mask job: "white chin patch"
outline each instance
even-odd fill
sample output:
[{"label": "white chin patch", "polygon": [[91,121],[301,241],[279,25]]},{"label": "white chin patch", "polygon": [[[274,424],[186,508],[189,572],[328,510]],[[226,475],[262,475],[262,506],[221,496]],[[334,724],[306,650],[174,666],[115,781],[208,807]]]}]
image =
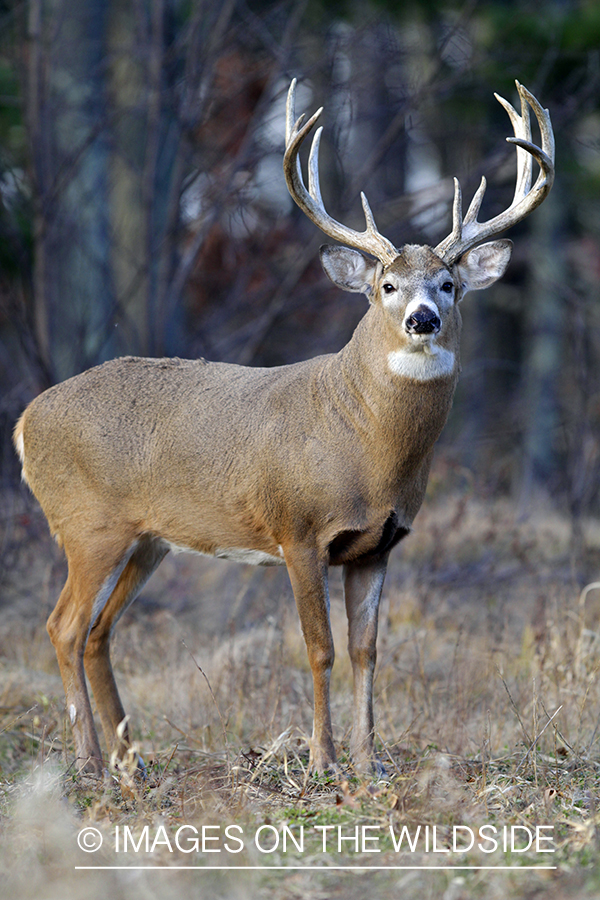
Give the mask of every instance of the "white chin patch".
[{"label": "white chin patch", "polygon": [[388,367],[393,374],[421,381],[426,381],[451,375],[455,366],[455,356],[453,352],[433,344],[423,344],[423,350],[399,350],[390,352],[387,357]]}]

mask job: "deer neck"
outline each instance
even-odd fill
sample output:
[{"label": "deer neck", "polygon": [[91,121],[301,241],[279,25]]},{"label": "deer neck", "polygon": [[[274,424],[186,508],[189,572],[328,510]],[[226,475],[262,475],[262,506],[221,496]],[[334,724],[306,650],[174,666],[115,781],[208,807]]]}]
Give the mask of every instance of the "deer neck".
[{"label": "deer neck", "polygon": [[[428,360],[418,360],[412,368],[396,364],[402,349],[399,345],[398,336],[386,322],[381,308],[373,305],[359,323],[350,341],[332,360],[332,376],[330,384],[338,410],[361,434],[397,447],[403,446],[408,454],[421,453],[435,443],[446,421],[451,405],[460,369],[459,354],[460,318],[455,329],[436,347]],[[436,352],[444,361],[444,365],[436,365]],[[415,377],[405,374],[405,370],[414,373]]]}]

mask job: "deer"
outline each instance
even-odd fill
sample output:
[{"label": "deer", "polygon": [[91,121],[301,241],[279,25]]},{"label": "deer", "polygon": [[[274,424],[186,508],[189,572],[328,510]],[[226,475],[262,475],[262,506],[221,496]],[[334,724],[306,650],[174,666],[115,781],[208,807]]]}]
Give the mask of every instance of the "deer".
[{"label": "deer", "polygon": [[[375,747],[373,699],[379,605],[390,552],[408,534],[424,498],[434,447],[447,419],[459,374],[460,302],[468,291],[487,288],[504,274],[513,248],[509,239],[489,240],[527,217],[546,198],[554,180],[554,141],[549,112],[517,81],[522,113],[496,94],[512,123],[517,156],[516,186],[511,206],[488,221],[477,221],[487,183],[484,176],[464,218],[460,184],[455,178],[451,233],[435,247],[409,244],[398,248],[378,231],[365,194],[360,194],[367,228],[361,233],[338,222],[326,212],[320,189],[318,156],[322,127],[314,132],[305,185],[298,151],[323,111],[296,118],[294,78],[287,97],[284,172],[291,198],[335,245],[324,245],[319,252],[325,273],[342,290],[365,294],[370,305],[347,344],[338,352],[279,367],[259,368],[195,359],[122,357],[103,363],[44,391],[28,405],[15,427],[14,440],[26,482],[41,505],[52,534],[66,552],[68,577],[47,625],[62,678],[79,771],[101,775],[106,769],[93,716],[86,678],[93,693],[108,752],[121,759],[132,742],[111,664],[110,641],[115,625],[168,552],[189,551],[253,565],[286,565],[306,646],[313,684],[313,729],[309,743],[311,772],[339,772],[330,708],[330,676],[334,660],[328,581],[329,566],[341,566],[353,684],[350,759],[358,771],[381,771]],[[541,147],[531,141],[530,109],[538,122]],[[533,184],[533,160],[540,170]]]}]

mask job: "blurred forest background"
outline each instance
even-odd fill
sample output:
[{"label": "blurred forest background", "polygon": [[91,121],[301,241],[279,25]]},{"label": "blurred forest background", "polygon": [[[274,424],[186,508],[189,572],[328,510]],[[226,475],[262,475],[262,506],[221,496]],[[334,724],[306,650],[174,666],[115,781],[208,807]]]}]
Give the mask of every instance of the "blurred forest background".
[{"label": "blurred forest background", "polygon": [[[435,873],[436,880],[413,878],[414,873],[297,873],[277,873],[253,892],[243,881],[214,881],[214,897],[402,897],[583,898],[600,897],[598,873],[600,565],[600,0],[0,0],[0,735],[0,866],[9,897],[131,897],[131,873],[99,872],[97,881],[79,879],[74,830],[83,821],[101,825],[222,821],[222,815],[268,814],[275,822],[282,806],[311,817],[321,809],[346,821],[459,823],[555,823],[561,872],[545,873]],[[107,786],[96,794],[77,784],[58,668],[43,624],[64,582],[66,564],[20,474],[10,435],[27,401],[55,382],[119,354],[199,356],[248,365],[279,365],[340,349],[368,307],[365,296],[340,292],[323,275],[317,253],[324,238],[287,195],[282,169],[285,97],[292,76],[298,78],[297,112],[324,107],[321,176],[326,208],[337,220],[363,230],[360,190],[367,194],[379,228],[391,241],[436,244],[450,232],[454,175],[469,202],[484,173],[489,183],[481,218],[488,219],[511,203],[517,164],[509,120],[493,93],[515,103],[517,78],[550,110],[557,142],[556,183],[544,205],[506,235],[514,241],[513,259],[503,280],[463,301],[462,377],[431,475],[428,499],[388,576],[379,628],[377,731],[395,775],[388,792],[346,794],[346,787],[308,793],[302,742],[311,729],[311,680],[286,572],[169,555],[120,626],[114,648],[115,669],[147,761],[156,760],[144,798]],[[332,679],[333,717],[342,753],[351,722],[350,661],[341,652]],[[163,882],[136,880],[141,896],[198,896],[198,881]],[[49,762],[67,770],[55,799],[28,790]],[[346,634],[340,572],[333,570],[332,625],[338,649]]]},{"label": "blurred forest background", "polygon": [[340,293],[321,273],[317,251],[324,238],[288,198],[282,172],[285,94],[291,77],[299,77],[298,111],[325,106],[321,170],[326,207],[338,220],[363,229],[358,193],[365,190],[380,228],[397,246],[409,241],[435,244],[449,232],[453,175],[458,176],[469,200],[484,172],[489,182],[482,219],[511,204],[516,152],[503,139],[513,131],[493,91],[515,103],[517,77],[550,109],[557,140],[557,183],[545,204],[509,235],[516,244],[508,275],[493,289],[464,301],[463,377],[442,446],[447,472],[475,484],[482,495],[509,495],[525,510],[541,488],[572,518],[574,543],[580,542],[582,517],[599,513],[597,487],[600,465],[600,6],[596,0],[346,0],[195,0],[0,0],[0,488],[4,499],[12,496],[20,473],[9,438],[15,421],[29,399],[50,385],[116,355],[178,355],[254,365],[279,365],[341,348],[366,308],[365,297]]}]

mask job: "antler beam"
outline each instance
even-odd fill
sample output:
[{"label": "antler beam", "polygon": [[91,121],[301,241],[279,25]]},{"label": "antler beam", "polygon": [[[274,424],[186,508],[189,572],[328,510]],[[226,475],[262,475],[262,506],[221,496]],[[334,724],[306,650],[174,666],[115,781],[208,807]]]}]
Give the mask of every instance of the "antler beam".
[{"label": "antler beam", "polygon": [[316,111],[310,119],[304,123],[304,113],[297,120],[295,113],[295,101],[296,79],[293,79],[289,88],[286,111],[286,149],[284,157],[284,172],[288,189],[293,199],[308,217],[315,224],[328,236],[349,247],[369,253],[386,265],[391,264],[400,254],[393,244],[378,231],[366,196],[361,192],[361,199],[366,222],[366,230],[362,232],[355,231],[341,224],[327,214],[321,194],[318,169],[318,156],[322,127],[318,128],[314,135],[308,164],[309,186],[308,191],[304,183],[298,153],[302,143],[314,126],[322,111],[322,107]]},{"label": "antler beam", "polygon": [[[486,180],[484,176],[463,220],[462,215],[462,195],[459,181],[454,178],[455,190],[453,208],[453,231],[435,248],[435,252],[449,265],[456,261],[464,252],[477,244],[506,230],[522,220],[541,204],[551,189],[554,179],[554,163],[555,155],[554,138],[549,113],[526,88],[517,81],[516,85],[521,101],[521,115],[505,100],[495,93],[497,99],[507,112],[514,130],[514,137],[508,137],[507,141],[517,146],[517,173],[515,193],[510,207],[490,220],[481,223],[477,220],[486,188]],[[533,111],[539,124],[542,148],[531,143],[530,107]],[[532,188],[532,164],[534,158],[541,167],[538,177]]]}]

